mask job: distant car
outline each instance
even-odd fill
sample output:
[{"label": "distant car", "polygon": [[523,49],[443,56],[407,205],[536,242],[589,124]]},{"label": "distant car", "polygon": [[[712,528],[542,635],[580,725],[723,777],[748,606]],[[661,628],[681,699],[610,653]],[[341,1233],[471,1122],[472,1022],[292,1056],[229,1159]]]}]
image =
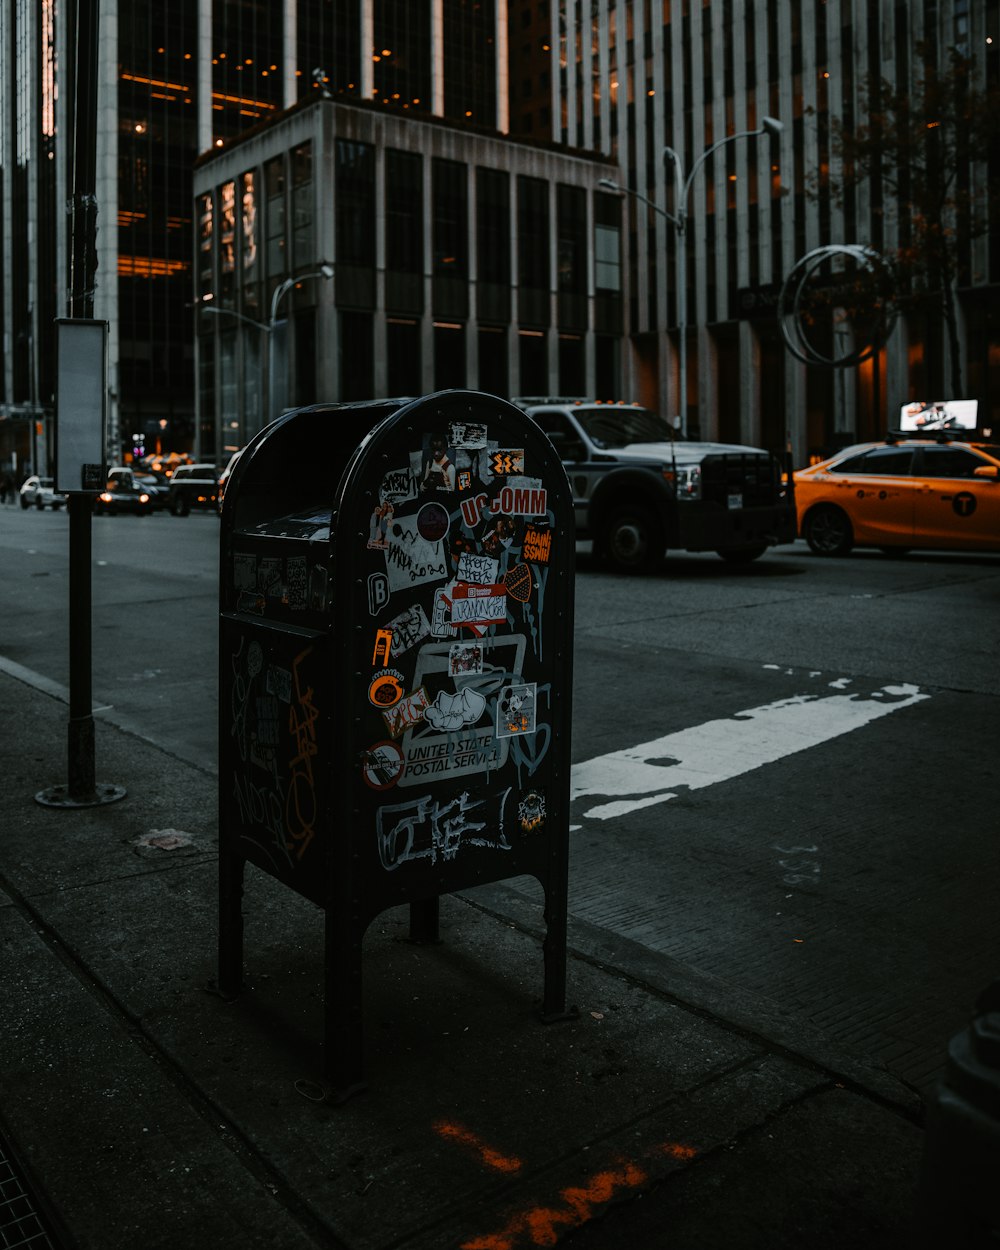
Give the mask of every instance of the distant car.
[{"label": "distant car", "polygon": [[27,478],[20,488],[20,503],[23,510],[33,505],[39,510],[49,507],[57,511],[66,501],[66,496],[56,491],[53,478],[33,475]]},{"label": "distant car", "polygon": [[151,514],[157,507],[154,495],[150,493],[150,488],[134,478],[132,473],[109,478],[105,490],[95,498],[94,507],[95,514],[127,512],[138,514]]},{"label": "distant car", "polygon": [[169,509],[174,516],[187,516],[192,509],[216,509],[218,497],[219,477],[218,469],[213,464],[194,464],[179,467],[175,469],[169,485]]},{"label": "distant car", "polygon": [[135,483],[144,488],[150,493],[155,510],[164,510],[169,506],[170,488],[170,481],[163,473],[145,472],[133,472],[133,479]]},{"label": "distant car", "polygon": [[[112,483],[119,483],[127,488],[122,497],[123,499],[129,495],[138,498],[145,494],[149,499],[143,501],[144,510],[155,511],[162,510],[168,505],[169,483],[162,475],[155,474],[147,470],[125,466],[115,466],[108,471],[108,490]],[[113,510],[125,510],[121,507]]]},{"label": "distant car", "polygon": [[800,532],[814,553],[826,556],[846,556],[854,546],[876,547],[897,554],[913,548],[964,550],[1000,550],[1000,445],[942,434],[935,437],[891,438],[885,442],[854,445],[818,464],[793,474]]}]

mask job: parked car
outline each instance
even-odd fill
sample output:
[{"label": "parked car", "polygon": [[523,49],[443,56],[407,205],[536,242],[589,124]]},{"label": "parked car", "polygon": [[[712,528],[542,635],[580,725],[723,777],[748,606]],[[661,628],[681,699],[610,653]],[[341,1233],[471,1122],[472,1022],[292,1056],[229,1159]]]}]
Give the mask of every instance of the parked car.
[{"label": "parked car", "polygon": [[814,553],[826,556],[846,556],[854,546],[868,546],[899,554],[914,547],[961,550],[1000,550],[1000,445],[942,433],[932,438],[891,437],[884,442],[853,445],[822,462],[794,474],[800,532]]},{"label": "parked car", "polygon": [[240,448],[231,457],[225,468],[219,476],[217,498],[217,507],[220,514],[222,509],[225,491],[232,474],[244,448]]},{"label": "parked car", "polygon": [[218,497],[219,474],[215,464],[193,464],[176,468],[169,484],[169,509],[174,516],[187,516],[192,508],[216,510]]},{"label": "parked car", "polygon": [[776,544],[795,540],[795,514],[778,459],[763,449],[741,445],[677,440],[666,419],[636,404],[625,405],[558,397],[513,399],[541,428],[559,453],[573,490],[577,538],[593,540],[595,552],[621,573],[646,572],[658,566],[666,550],[713,551],[732,564],[750,563]]},{"label": "parked car", "polygon": [[66,503],[66,496],[56,491],[53,478],[33,475],[27,478],[20,488],[20,503],[23,510],[33,505],[41,511],[47,506],[56,511]]}]

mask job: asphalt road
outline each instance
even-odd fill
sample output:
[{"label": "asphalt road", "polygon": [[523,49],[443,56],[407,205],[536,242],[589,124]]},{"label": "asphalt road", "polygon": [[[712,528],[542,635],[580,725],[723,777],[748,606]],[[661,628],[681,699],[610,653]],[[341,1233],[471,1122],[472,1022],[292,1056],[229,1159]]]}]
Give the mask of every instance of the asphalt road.
[{"label": "asphalt road", "polygon": [[[570,904],[573,915],[741,993],[759,996],[924,1089],[942,1069],[946,1039],[966,1024],[976,995],[1000,972],[1000,869],[996,833],[1000,556],[856,554],[847,560],[817,560],[800,542],[741,569],[712,557],[672,556],[649,578],[621,578],[599,571],[581,546],[577,581]],[[216,757],[217,518],[95,517],[93,525],[94,699],[103,712],[178,756],[212,768]],[[40,682],[68,683],[66,517],[0,508],[0,663]],[[527,899],[541,893],[531,881],[512,883]],[[9,709],[4,732],[16,732],[16,709]]]}]

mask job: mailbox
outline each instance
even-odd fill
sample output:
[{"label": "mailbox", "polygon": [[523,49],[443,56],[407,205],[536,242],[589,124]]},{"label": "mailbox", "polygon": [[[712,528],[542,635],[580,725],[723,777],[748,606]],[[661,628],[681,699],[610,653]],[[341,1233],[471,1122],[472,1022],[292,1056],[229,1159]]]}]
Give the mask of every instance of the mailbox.
[{"label": "mailbox", "polygon": [[286,413],[251,440],[232,473],[222,513],[220,587],[220,992],[235,996],[242,978],[244,864],[248,862],[324,908],[326,926],[324,1031],[326,1072],[343,1095],[363,1083],[361,940],[370,921],[385,909],[407,904],[414,938],[435,938],[439,895],[528,873],[539,880],[545,895],[543,1018],[564,1015],[575,535],[572,496],[559,457],[528,415],[502,399],[474,392],[445,391],[417,399],[313,406]]}]

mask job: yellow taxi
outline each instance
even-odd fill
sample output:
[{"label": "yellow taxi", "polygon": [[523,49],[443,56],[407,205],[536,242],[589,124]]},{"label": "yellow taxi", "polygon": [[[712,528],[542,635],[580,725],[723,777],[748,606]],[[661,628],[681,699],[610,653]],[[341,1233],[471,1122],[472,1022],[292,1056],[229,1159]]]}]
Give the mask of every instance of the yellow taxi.
[{"label": "yellow taxi", "polygon": [[898,553],[913,548],[968,550],[1000,550],[1000,444],[959,439],[943,434],[936,437],[902,437],[848,447],[827,460],[794,473],[799,532],[814,553],[826,556],[844,556],[855,546],[871,546]]}]

